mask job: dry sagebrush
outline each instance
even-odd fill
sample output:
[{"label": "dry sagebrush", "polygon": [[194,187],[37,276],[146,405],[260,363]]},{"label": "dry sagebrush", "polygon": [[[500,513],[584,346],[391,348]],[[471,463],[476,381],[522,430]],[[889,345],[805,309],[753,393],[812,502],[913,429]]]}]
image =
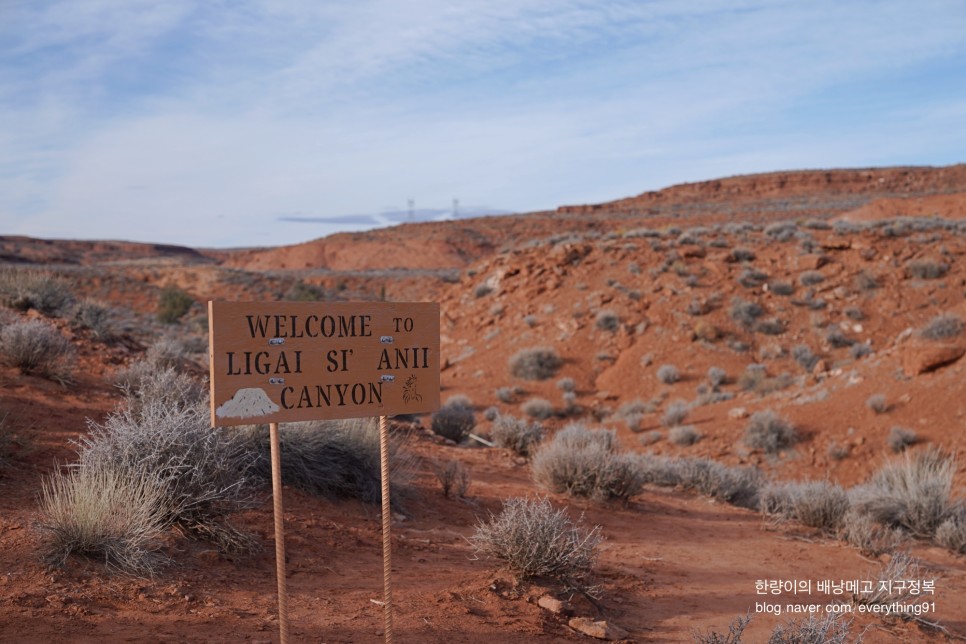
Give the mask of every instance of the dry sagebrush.
[{"label": "dry sagebrush", "polygon": [[621,452],[614,430],[591,430],[579,423],[571,423],[556,434],[550,442],[546,443],[536,452],[532,462],[532,476],[539,485],[552,492],[561,492],[577,497],[586,497],[596,500],[620,499],[626,501],[640,492],[644,483],[638,457],[634,454]]},{"label": "dry sagebrush", "polygon": [[598,547],[602,540],[599,525],[584,531],[568,517],[565,510],[553,508],[548,499],[511,498],[504,502],[503,509],[499,515],[491,515],[489,521],[480,523],[470,541],[478,553],[501,560],[515,574],[523,578],[543,577],[557,580],[574,587],[586,590],[585,579],[590,572],[598,555]]}]

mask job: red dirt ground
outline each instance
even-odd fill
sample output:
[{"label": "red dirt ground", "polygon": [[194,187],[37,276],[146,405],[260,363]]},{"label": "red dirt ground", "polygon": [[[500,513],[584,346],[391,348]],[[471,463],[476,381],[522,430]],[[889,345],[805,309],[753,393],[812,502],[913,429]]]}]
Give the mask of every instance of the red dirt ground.
[{"label": "red dirt ground", "polygon": [[[74,457],[70,442],[120,400],[109,379],[115,369],[136,359],[165,330],[151,320],[160,287],[177,284],[199,302],[176,332],[203,345],[203,302],[208,299],[280,299],[299,280],[324,290],[327,298],[439,301],[442,312],[443,399],[464,393],[478,409],[478,434],[490,431],[481,411],[491,406],[521,417],[520,404],[532,397],[546,398],[559,413],[546,424],[555,430],[576,417],[564,417],[558,378],[574,378],[581,420],[615,429],[626,449],[675,456],[709,457],[728,465],[754,464],[779,480],[823,479],[854,486],[892,457],[885,440],[894,425],[913,429],[924,444],[965,452],[966,363],[956,358],[937,366],[935,356],[966,353],[964,336],[940,343],[918,339],[914,331],[942,312],[966,317],[966,236],[957,226],[966,202],[966,167],[775,173],[681,186],[597,206],[564,207],[555,212],[403,226],[271,249],[197,250],[114,242],[79,242],[0,237],[2,261],[46,268],[73,282],[79,294],[128,309],[123,342],[107,345],[57,320],[78,349],[77,380],[66,387],[4,367],[0,371],[0,411],[19,438],[9,467],[0,471],[0,642],[269,642],[278,640],[271,499],[235,518],[239,525],[259,535],[265,550],[255,557],[228,558],[205,545],[171,534],[165,550],[176,563],[149,580],[109,573],[97,562],[72,558],[66,568],[48,568],[40,562],[32,521],[43,476]],[[794,524],[773,525],[756,513],[681,491],[649,487],[625,506],[596,504],[551,494],[552,501],[589,525],[600,525],[605,539],[595,577],[602,590],[599,603],[572,597],[575,613],[619,625],[634,642],[691,642],[693,631],[725,630],[733,618],[752,613],[745,641],[766,641],[772,627],[796,615],[756,614],[756,604],[777,599],[756,593],[755,581],[769,579],[871,579],[884,561]],[[540,494],[525,462],[502,449],[448,445],[419,430],[406,434],[406,449],[415,456],[413,478],[393,522],[396,642],[591,642],[536,602],[555,588],[516,583],[496,562],[475,557],[466,537],[508,497]],[[353,501],[331,502],[285,487],[284,494],[290,622],[293,642],[382,642],[381,522],[378,508]],[[935,619],[954,637],[966,638],[966,560],[935,545],[913,540],[906,545],[935,583]],[[669,401],[694,400],[712,365],[726,370],[733,399],[696,406],[687,419],[703,436],[690,448],[670,444],[659,421]],[[777,457],[768,457],[741,444],[748,413],[771,408],[794,423],[805,439]],[[508,358],[522,348],[551,345],[566,359],[559,374],[546,382],[518,381],[507,371]],[[946,635],[907,623],[858,616],[852,632],[866,628],[865,642],[941,641]],[[779,336],[745,330],[728,316],[732,297],[758,302],[783,327]],[[444,498],[432,473],[432,463],[457,459],[472,471],[467,499]],[[737,281],[749,265],[795,287],[791,297]],[[777,390],[743,390],[737,381],[749,363],[763,363]],[[859,229],[834,222],[873,222],[905,216],[942,216],[943,227],[902,220],[889,228]],[[830,324],[873,351],[859,358],[827,341]],[[949,265],[941,279],[916,279],[906,269],[917,258]],[[615,412],[636,399],[656,406],[632,427]],[[795,345],[808,345],[822,362],[806,373],[789,354]],[[674,364],[684,377],[673,385],[661,384],[655,373],[662,364]],[[828,603],[817,591],[810,596],[780,595],[780,604]],[[608,310],[621,320],[616,331],[601,330],[594,320]],[[771,223],[792,219],[799,235],[785,241]],[[872,394],[883,394],[890,408],[877,415],[865,405]],[[732,248],[750,249],[756,257],[746,265],[728,259]],[[651,429],[662,429],[666,438],[645,447],[638,438]],[[498,402],[498,387],[520,387],[512,404]],[[966,463],[959,458],[956,494],[963,497]],[[820,271],[821,283],[800,285],[803,272]],[[863,276],[877,278],[877,289],[858,286]],[[744,230],[739,222],[766,225]]]}]

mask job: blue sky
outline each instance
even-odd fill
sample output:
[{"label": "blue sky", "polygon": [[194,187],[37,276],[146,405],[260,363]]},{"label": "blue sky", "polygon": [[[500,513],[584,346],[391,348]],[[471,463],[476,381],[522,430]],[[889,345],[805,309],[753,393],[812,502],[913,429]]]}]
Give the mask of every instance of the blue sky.
[{"label": "blue sky", "polygon": [[381,213],[423,209],[446,213],[457,198],[462,212],[548,210],[562,204],[601,202],[688,181],[779,169],[951,164],[966,161],[966,8],[962,0],[783,1],[385,0],[208,0],[0,0],[0,233],[58,238],[121,239],[215,247],[286,244],[371,225]]}]

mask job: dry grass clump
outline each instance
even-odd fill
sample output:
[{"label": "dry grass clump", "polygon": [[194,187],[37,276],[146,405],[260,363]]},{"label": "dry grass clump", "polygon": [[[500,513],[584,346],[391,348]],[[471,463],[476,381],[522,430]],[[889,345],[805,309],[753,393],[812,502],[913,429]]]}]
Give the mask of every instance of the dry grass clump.
[{"label": "dry grass clump", "polygon": [[764,410],[752,415],[747,426],[743,441],[749,448],[762,450],[767,454],[774,454],[793,445],[797,438],[796,432],[792,424],[778,416],[774,411]]},{"label": "dry grass clump", "polygon": [[169,524],[170,516],[166,506],[165,484],[150,473],[134,476],[127,469],[80,467],[72,467],[66,473],[58,471],[43,482],[40,493],[38,516],[34,527],[40,533],[42,557],[49,563],[62,566],[70,555],[75,554],[102,560],[110,567],[135,575],[152,575],[166,560],[159,553],[159,537]]},{"label": "dry grass clump", "polygon": [[919,330],[919,336],[928,340],[945,340],[960,336],[964,328],[964,322],[958,317],[951,314],[941,314],[931,319],[923,328]]},{"label": "dry grass clump", "polygon": [[93,300],[83,300],[74,306],[72,316],[72,327],[88,330],[93,337],[103,342],[110,343],[117,339],[118,335],[117,325],[114,318],[114,309]]},{"label": "dry grass clump", "polygon": [[890,430],[887,440],[887,444],[894,453],[900,453],[906,450],[906,448],[917,443],[919,439],[915,431],[910,429],[905,428],[898,426],[893,426]]},{"label": "dry grass clump", "polygon": [[656,374],[658,379],[661,383],[669,385],[678,382],[680,379],[680,374],[678,370],[674,365],[664,364],[658,368]]},{"label": "dry grass clump", "polygon": [[935,542],[941,546],[946,548],[955,553],[960,554],[966,554],[966,506],[959,504],[949,512],[947,518],[937,527],[934,538]]},{"label": "dry grass clump", "polygon": [[[829,612],[821,616],[811,614],[807,617],[799,620],[793,620],[775,627],[769,639],[767,644],[847,644],[850,640],[850,629],[853,619],[843,617],[841,613]],[[856,641],[862,641],[861,635]]]},{"label": "dry grass clump", "polygon": [[538,423],[525,421],[509,415],[500,415],[494,421],[490,436],[497,446],[510,449],[521,456],[530,456],[544,437],[544,428]]},{"label": "dry grass clump", "polygon": [[572,587],[587,590],[586,579],[595,564],[602,539],[599,525],[587,530],[581,528],[568,517],[564,509],[555,510],[547,499],[510,498],[504,502],[500,515],[491,515],[488,522],[480,522],[470,541],[477,553],[503,561],[512,573],[522,578],[547,578],[556,580]]},{"label": "dry grass clump", "polygon": [[703,634],[695,630],[692,631],[692,642],[695,644],[741,644],[743,633],[745,629],[752,619],[751,615],[735,618],[729,626],[728,634],[722,634],[712,630],[705,634]]},{"label": "dry grass clump", "polygon": [[729,314],[732,320],[736,322],[745,328],[751,328],[757,319],[764,315],[764,310],[759,304],[741,299],[736,297],[731,302]]},{"label": "dry grass clump", "polygon": [[950,498],[956,466],[952,456],[938,449],[929,449],[888,463],[875,473],[868,482],[851,489],[850,496],[853,507],[859,512],[867,515],[878,523],[889,527],[901,529],[917,537],[931,538],[940,524],[954,511],[956,506]]},{"label": "dry grass clump", "polygon": [[585,497],[600,501],[612,499],[627,500],[641,491],[644,481],[637,456],[620,451],[619,443],[613,430],[591,430],[579,423],[571,423],[557,433],[549,443],[545,443],[534,455],[532,463],[532,475],[536,483],[552,492],[559,493],[563,492],[576,497]]},{"label": "dry grass clump", "polygon": [[520,350],[510,358],[509,365],[510,371],[513,376],[528,380],[545,380],[554,376],[563,363],[555,349],[548,347],[538,347]]},{"label": "dry grass clump", "polygon": [[447,461],[446,463],[440,464],[435,464],[432,468],[443,493],[444,497],[449,498],[454,494],[460,498],[464,498],[468,491],[470,480],[469,472],[460,461]]},{"label": "dry grass clump", "polygon": [[853,605],[884,606],[887,610],[877,613],[883,615],[894,615],[903,616],[901,612],[889,610],[892,606],[900,605],[906,601],[917,597],[911,593],[911,585],[905,582],[922,578],[919,561],[905,552],[896,552],[880,570],[867,573],[864,578],[879,580],[870,591],[853,594],[852,599]]},{"label": "dry grass clump", "polygon": [[792,348],[792,357],[801,367],[807,371],[811,371],[818,362],[820,358],[814,354],[810,348],[806,345],[797,345]]},{"label": "dry grass clump", "polygon": [[681,425],[688,415],[690,411],[690,406],[685,400],[677,400],[670,403],[667,407],[661,419],[662,424],[668,428]]},{"label": "dry grass clump", "polygon": [[778,521],[795,521],[830,534],[836,533],[841,527],[850,505],[847,491],[840,486],[825,481],[820,482],[778,483],[766,485],[761,494],[761,511]]},{"label": "dry grass clump", "polygon": [[921,259],[908,262],[905,267],[905,272],[908,277],[918,279],[938,279],[944,277],[950,268],[948,264],[928,259]]},{"label": "dry grass clump", "polygon": [[689,446],[694,444],[701,438],[701,434],[692,425],[678,425],[670,428],[668,434],[668,440],[672,443],[679,446]]},{"label": "dry grass clump", "polygon": [[58,330],[49,324],[38,320],[15,321],[5,326],[0,331],[0,349],[5,363],[17,367],[25,374],[38,376],[62,383],[69,383],[73,370],[73,358],[75,354],[72,344]]},{"label": "dry grass clump", "polygon": [[[373,418],[287,423],[279,429],[281,473],[283,483],[328,498],[352,498],[373,504],[381,503],[380,442],[378,426]],[[252,477],[267,486],[271,480],[270,444],[268,426],[252,426],[234,429],[237,440],[254,459],[250,469]],[[399,441],[390,441],[390,482],[397,491],[405,481],[411,462],[402,452]]]},{"label": "dry grass clump", "polygon": [[0,273],[0,297],[5,305],[16,310],[26,311],[32,308],[49,317],[61,316],[67,313],[74,301],[71,286],[65,281],[47,272],[27,269],[5,268]]},{"label": "dry grass clump", "polygon": [[727,382],[727,373],[723,368],[713,366],[709,368],[707,375],[708,381],[713,390],[716,390]]},{"label": "dry grass clump", "polygon": [[866,401],[866,407],[876,414],[883,414],[889,410],[889,406],[885,394],[872,394]]},{"label": "dry grass clump", "polygon": [[729,467],[710,459],[698,458],[672,458],[647,454],[639,460],[639,467],[645,483],[666,487],[678,487],[688,490],[693,490],[699,493],[730,504],[751,509],[759,509],[759,492],[763,484],[762,475],[758,469],[747,467]]},{"label": "dry grass clump", "polygon": [[457,398],[450,400],[432,415],[431,430],[436,434],[457,443],[463,442],[472,431],[476,424],[475,415],[467,399]]},{"label": "dry grass clump", "polygon": [[[211,429],[207,398],[174,400],[168,391],[179,388],[180,376],[170,369],[154,373],[150,386],[143,383],[140,395],[115,409],[102,424],[89,420],[90,433],[78,440],[80,461],[78,467],[114,471],[120,476],[156,478],[160,486],[166,521],[188,534],[215,542],[225,550],[249,550],[255,547],[254,538],[238,531],[226,521],[229,514],[248,505],[252,500],[252,488],[248,473],[254,457],[228,432]],[[145,392],[165,392],[157,397]]]},{"label": "dry grass clump", "polygon": [[553,406],[548,400],[536,397],[526,400],[521,406],[521,410],[528,416],[540,420],[545,420],[553,415]]},{"label": "dry grass clump", "polygon": [[616,312],[609,310],[600,310],[596,316],[595,321],[595,325],[597,329],[604,331],[612,332],[617,331],[620,327],[620,317]]},{"label": "dry grass clump", "polygon": [[187,314],[191,307],[194,303],[194,299],[185,291],[175,286],[168,286],[161,290],[158,296],[157,317],[160,322],[167,324],[172,324],[176,323]]}]

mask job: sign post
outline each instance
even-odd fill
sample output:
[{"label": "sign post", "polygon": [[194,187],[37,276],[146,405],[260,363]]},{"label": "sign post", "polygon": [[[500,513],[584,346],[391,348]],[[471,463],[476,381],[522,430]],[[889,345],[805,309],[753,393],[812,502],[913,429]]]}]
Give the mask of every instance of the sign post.
[{"label": "sign post", "polygon": [[379,416],[381,458],[385,640],[392,643],[391,518],[388,452],[388,415],[431,412],[439,409],[440,371],[438,303],[339,302],[209,302],[209,352],[212,426],[269,423],[270,430],[280,638],[286,644],[288,631],[279,434],[279,422]]}]

